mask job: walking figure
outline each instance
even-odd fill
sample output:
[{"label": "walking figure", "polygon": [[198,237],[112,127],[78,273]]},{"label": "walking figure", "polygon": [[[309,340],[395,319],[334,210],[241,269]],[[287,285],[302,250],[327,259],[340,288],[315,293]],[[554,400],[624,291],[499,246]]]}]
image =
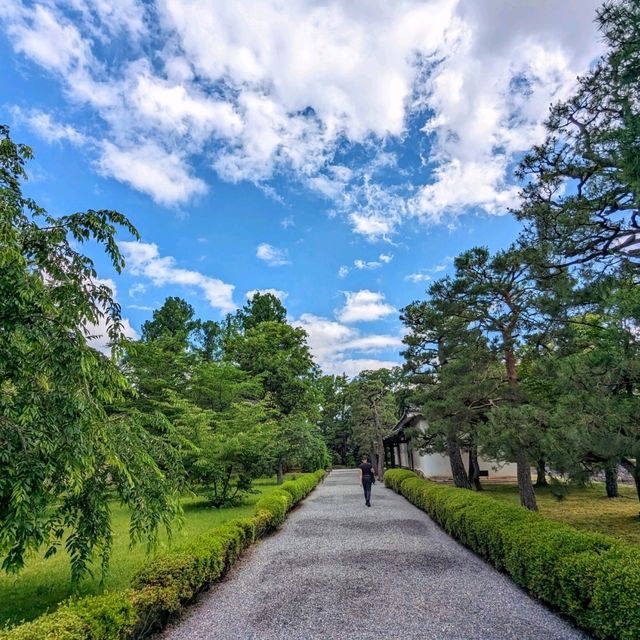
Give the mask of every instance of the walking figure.
[{"label": "walking figure", "polygon": [[360,474],[360,483],[364,490],[365,503],[367,507],[371,507],[371,487],[375,482],[375,478],[372,464],[370,462],[368,456],[364,456],[362,462],[358,467]]}]

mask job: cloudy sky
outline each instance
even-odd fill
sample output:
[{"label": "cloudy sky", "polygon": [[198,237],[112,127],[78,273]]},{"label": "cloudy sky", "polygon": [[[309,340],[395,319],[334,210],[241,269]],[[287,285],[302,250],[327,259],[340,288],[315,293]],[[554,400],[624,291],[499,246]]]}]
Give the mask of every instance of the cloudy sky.
[{"label": "cloudy sky", "polygon": [[93,208],[117,209],[128,215],[143,236],[140,243],[123,236],[120,245],[128,259],[125,274],[118,276],[91,246],[101,277],[113,283],[133,334],[169,294],[187,298],[202,318],[218,319],[243,304],[252,291],[270,290],[283,300],[293,322],[306,328],[315,356],[326,372],[353,372],[397,363],[402,331],[397,310],[423,294],[430,281],[450,271],[452,256],[473,245],[506,246],[518,231],[506,209],[517,202],[518,186],[511,173],[521,153],[543,136],[541,126],[550,102],[564,97],[602,49],[593,21],[597,0],[286,0],[45,0],[30,2],[0,0],[0,110],[15,139],[32,145],[37,153],[27,191],[54,214]]}]

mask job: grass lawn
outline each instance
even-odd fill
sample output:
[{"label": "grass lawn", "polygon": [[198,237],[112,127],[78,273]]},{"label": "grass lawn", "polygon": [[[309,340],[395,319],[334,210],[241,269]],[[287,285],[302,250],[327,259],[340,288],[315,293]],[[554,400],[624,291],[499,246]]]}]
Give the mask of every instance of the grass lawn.
[{"label": "grass lawn", "polygon": [[[74,593],[70,580],[69,558],[63,548],[56,555],[47,560],[37,557],[30,558],[24,569],[17,576],[0,573],[0,627],[37,617],[48,609],[53,610],[58,603]],[[100,584],[99,566],[95,571],[96,577],[85,579],[79,586],[78,595],[99,593],[103,590],[115,590],[127,587],[134,573],[149,557],[143,544],[130,549],[128,532],[129,518],[128,510],[114,503],[112,524],[114,533],[113,551],[108,575],[102,588]],[[233,518],[251,515],[258,498],[276,489],[275,478],[260,480],[253,484],[260,494],[249,495],[241,506],[217,509],[207,507],[204,499],[188,498],[184,500],[184,526],[178,531],[174,531],[171,547],[179,546],[185,541]],[[156,554],[164,552],[170,547],[164,534]]]},{"label": "grass lawn", "polygon": [[[545,517],[561,521],[580,529],[607,534],[629,543],[640,544],[640,504],[634,487],[620,485],[619,489],[621,497],[613,499],[606,498],[604,484],[595,483],[591,486],[583,488],[571,487],[564,500],[558,500],[548,488],[535,488],[540,513]],[[485,484],[486,493],[497,499],[519,504],[519,498],[517,485],[497,485]]]}]

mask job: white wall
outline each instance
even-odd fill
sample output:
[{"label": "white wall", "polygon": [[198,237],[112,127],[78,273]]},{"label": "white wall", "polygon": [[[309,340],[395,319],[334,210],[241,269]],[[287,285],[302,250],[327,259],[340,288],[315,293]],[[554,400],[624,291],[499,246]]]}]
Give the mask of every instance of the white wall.
[{"label": "white wall", "polygon": [[415,468],[423,473],[427,477],[451,477],[451,469],[448,457],[441,454],[433,454],[422,456],[416,451],[414,451],[414,464]]},{"label": "white wall", "polygon": [[485,469],[489,471],[489,479],[494,478],[517,478],[517,465],[514,463],[510,463],[503,465],[499,465],[495,461],[478,458],[479,464],[481,470]]},{"label": "white wall", "polygon": [[402,443],[399,445],[400,461],[400,465],[404,467],[410,467],[410,459],[409,454],[408,447],[407,443]]},{"label": "white wall", "polygon": [[[448,456],[441,454],[432,454],[421,456],[418,451],[414,449],[413,454],[413,460],[415,469],[420,471],[427,477],[452,478],[451,469]],[[517,478],[517,468],[515,462],[500,466],[497,462],[481,458],[479,458],[479,465],[481,470],[487,470],[489,473],[488,479],[497,478]],[[410,467],[410,458],[408,453],[407,444],[404,443],[399,446],[400,452],[400,460],[395,463],[405,467]],[[462,457],[465,468],[468,472],[468,453],[462,451]],[[416,426],[420,429],[426,428],[427,424],[426,420],[422,419]]]},{"label": "white wall", "polygon": [[[448,456],[438,453],[421,456],[418,452],[414,450],[414,465],[416,469],[421,471],[426,477],[437,477],[452,478],[451,468]],[[517,468],[515,463],[507,464],[499,468],[496,462],[479,458],[479,465],[481,470],[487,470],[489,473],[489,479],[494,478],[517,478]],[[462,456],[465,468],[468,472],[468,454],[463,451]],[[403,466],[408,466],[403,463]]]}]

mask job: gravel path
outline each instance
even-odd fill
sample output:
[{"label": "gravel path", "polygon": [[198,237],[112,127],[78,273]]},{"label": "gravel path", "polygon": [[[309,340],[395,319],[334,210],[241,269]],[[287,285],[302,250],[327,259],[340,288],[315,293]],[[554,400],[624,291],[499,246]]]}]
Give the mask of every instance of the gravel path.
[{"label": "gravel path", "polygon": [[279,532],[251,548],[223,581],[209,591],[160,637],[167,640],[377,639],[584,640],[588,637],[527,596],[514,583],[451,539],[432,522],[429,517],[401,497],[378,483],[373,487],[372,508],[366,508],[354,471],[334,471],[289,517]]}]

